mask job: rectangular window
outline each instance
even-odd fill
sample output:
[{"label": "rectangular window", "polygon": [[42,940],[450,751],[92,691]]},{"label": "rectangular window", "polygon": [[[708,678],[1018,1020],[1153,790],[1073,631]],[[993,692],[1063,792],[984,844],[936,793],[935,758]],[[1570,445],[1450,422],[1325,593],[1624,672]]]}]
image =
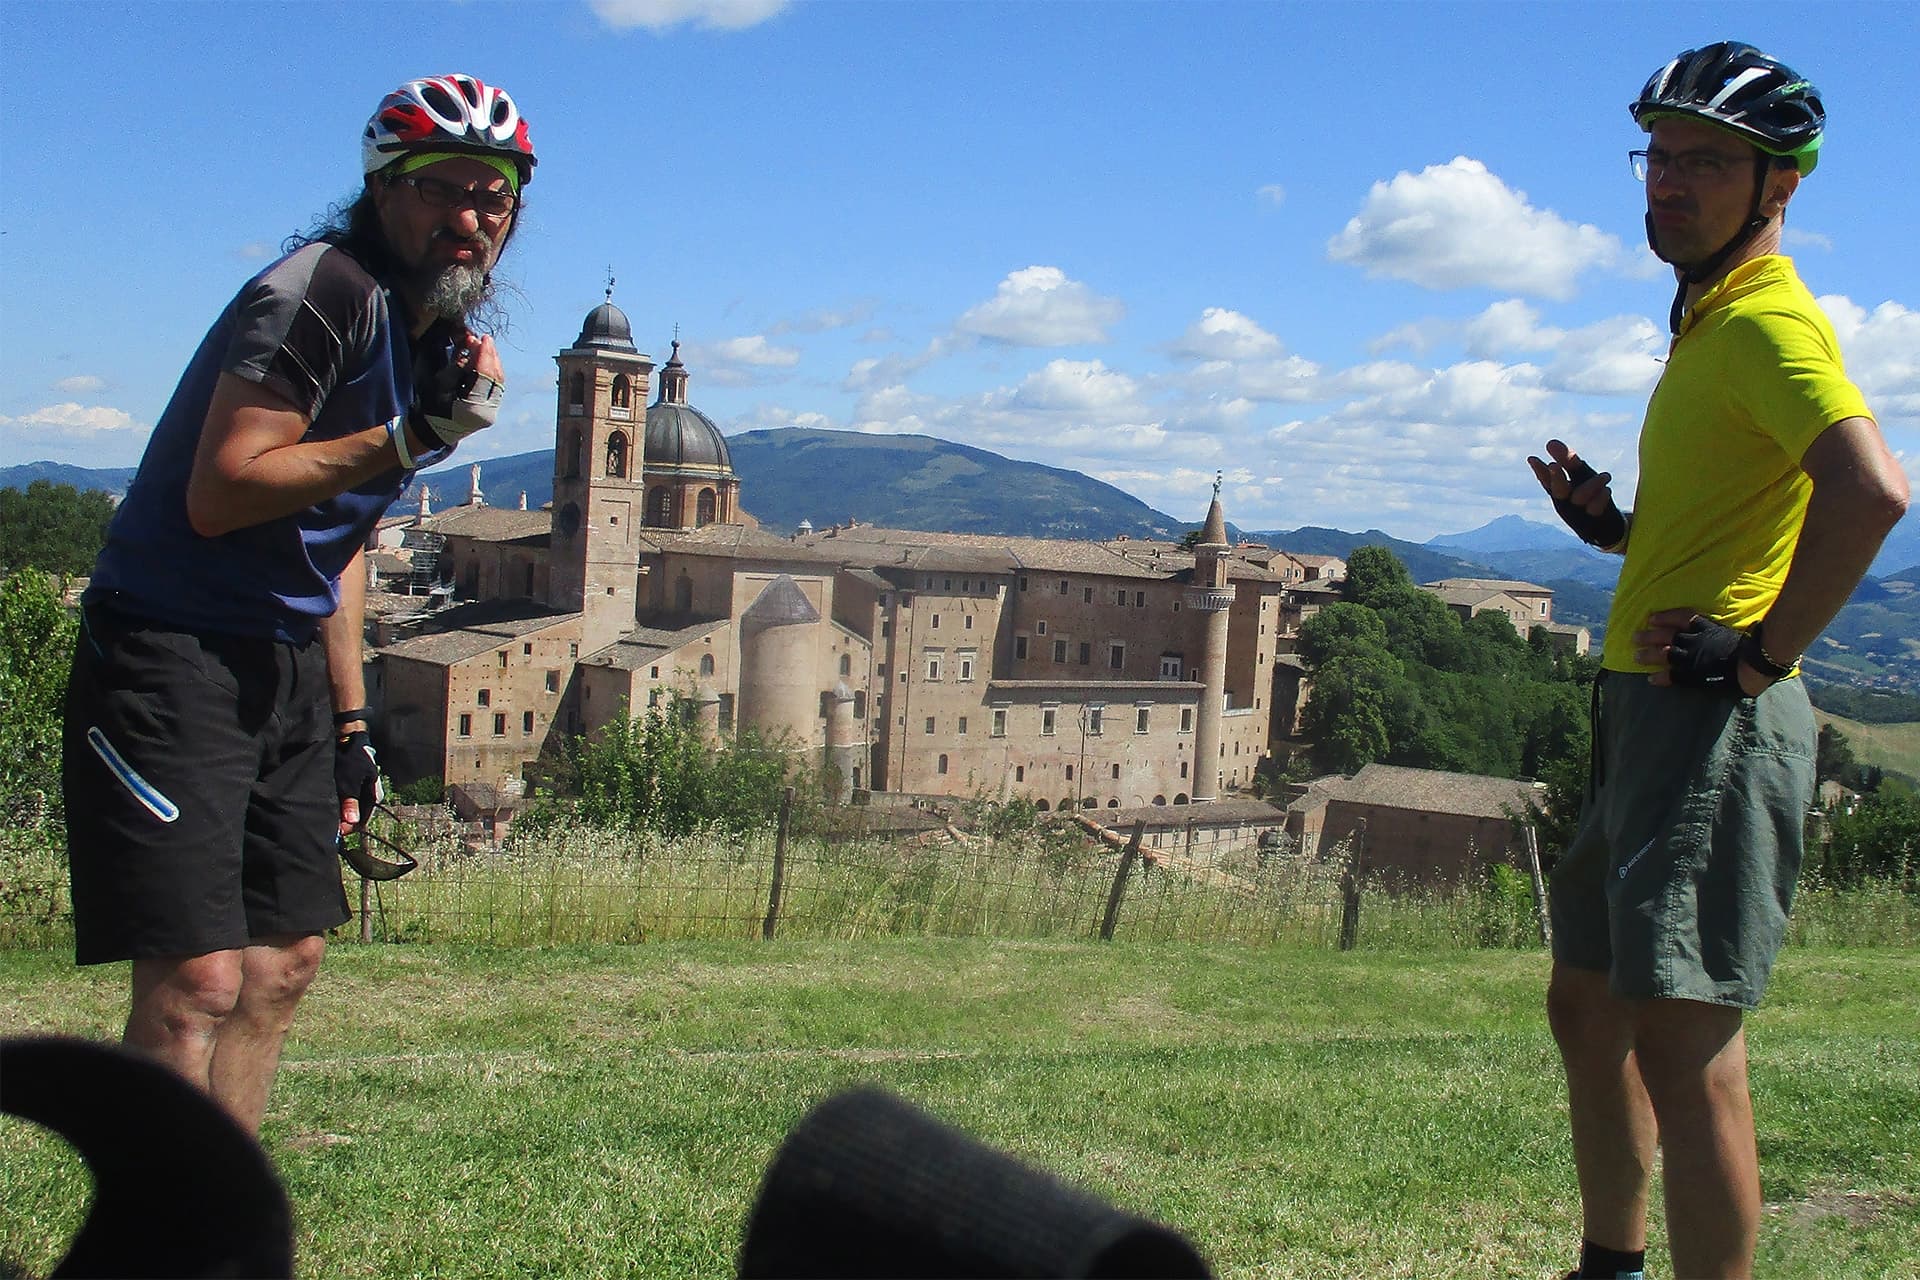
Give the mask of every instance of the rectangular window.
[{"label": "rectangular window", "polygon": [[1183,666],[1182,658],[1177,655],[1162,655],[1160,662],[1160,678],[1164,679],[1177,680],[1181,679]]},{"label": "rectangular window", "polygon": [[940,625],[940,616],[937,612],[931,615],[931,629],[938,629]]},{"label": "rectangular window", "polygon": [[853,718],[857,721],[864,721],[866,717],[866,691],[857,689],[854,694],[854,701]]},{"label": "rectangular window", "polygon": [[1193,720],[1193,708],[1182,707],[1180,721],[1180,733],[1192,732]]},{"label": "rectangular window", "polygon": [[1088,586],[1083,589],[1083,602],[1089,604],[1093,603],[1094,587]]},{"label": "rectangular window", "polygon": [[535,717],[532,711],[523,712],[523,734],[532,734],[534,730]]},{"label": "rectangular window", "polygon": [[533,652],[533,646],[530,642],[523,644],[523,656],[531,656]]},{"label": "rectangular window", "polygon": [[1100,706],[1088,706],[1086,710],[1087,731],[1089,735],[1099,735],[1103,733],[1104,717],[1104,708]]},{"label": "rectangular window", "polygon": [[1041,731],[1044,736],[1051,736],[1055,734],[1056,730],[1057,709],[1053,707],[1043,707],[1042,712],[1042,726]]},{"label": "rectangular window", "polygon": [[502,650],[498,652],[498,666],[504,669],[508,664],[508,651]]},{"label": "rectangular window", "polygon": [[470,714],[463,713],[458,718],[458,736],[463,737],[471,736],[471,726],[472,718]]},{"label": "rectangular window", "polygon": [[1128,593],[1125,589],[1117,589],[1115,604],[1123,607],[1127,604]]},{"label": "rectangular window", "polygon": [[1024,765],[1018,765],[1015,770],[1015,782],[1024,782]]},{"label": "rectangular window", "polygon": [[1090,665],[1091,646],[1089,642],[1081,642],[1078,648],[1078,660],[1080,665]]},{"label": "rectangular window", "polygon": [[1058,583],[1059,594],[1066,595],[1069,593],[1070,587],[1068,580],[1062,579]]},{"label": "rectangular window", "polygon": [[506,727],[507,717],[505,713],[496,713],[493,718],[493,736],[504,736],[507,731]]},{"label": "rectangular window", "polygon": [[1016,635],[1014,639],[1014,656],[1016,660],[1024,660],[1028,658],[1029,648],[1029,638],[1025,635]]},{"label": "rectangular window", "polygon": [[1136,707],[1136,716],[1135,732],[1141,734],[1149,733],[1149,709],[1145,707]]},{"label": "rectangular window", "polygon": [[880,627],[880,634],[882,639],[890,637],[891,633],[891,620],[883,620]]},{"label": "rectangular window", "polygon": [[578,658],[579,647],[577,642],[569,643],[569,658]]},{"label": "rectangular window", "polygon": [[1048,623],[1044,620],[1039,620],[1036,624],[1035,631],[1037,635],[1044,636],[1048,633]]},{"label": "rectangular window", "polygon": [[656,664],[650,667],[650,678],[655,679],[660,678],[661,667]]},{"label": "rectangular window", "polygon": [[992,712],[991,727],[991,735],[995,737],[1005,737],[1007,730],[1007,710],[1003,708],[994,708]]},{"label": "rectangular window", "polygon": [[486,707],[490,706],[490,690],[486,688],[478,690],[477,705],[481,707]]},{"label": "rectangular window", "polygon": [[734,695],[730,693],[723,693],[719,695],[718,709],[718,728],[724,732],[731,732],[734,726]]},{"label": "rectangular window", "polygon": [[1121,777],[1121,766],[1117,763],[1111,764],[1111,777],[1116,780]]},{"label": "rectangular window", "polygon": [[958,679],[962,681],[971,681],[973,678],[974,654],[961,654],[959,658],[959,668]]},{"label": "rectangular window", "polygon": [[953,590],[953,579],[949,577],[943,580],[943,590],[949,592]]},{"label": "rectangular window", "polygon": [[973,614],[967,614],[964,618],[963,628],[969,630],[973,629],[975,620]]},{"label": "rectangular window", "polygon": [[924,733],[932,736],[935,732],[935,717],[930,716],[925,718],[924,725]]},{"label": "rectangular window", "polygon": [[1116,671],[1124,670],[1125,662],[1125,647],[1123,642],[1112,642],[1109,649],[1109,658],[1110,668]]},{"label": "rectangular window", "polygon": [[939,681],[941,677],[941,654],[927,654],[926,661],[926,680],[931,681]]},{"label": "rectangular window", "polygon": [[968,730],[968,717],[962,716],[957,719],[956,735],[961,736],[965,736]]},{"label": "rectangular window", "polygon": [[1056,639],[1053,646],[1053,663],[1062,664],[1066,663],[1068,646],[1064,639]]},{"label": "rectangular window", "polygon": [[548,693],[558,693],[560,686],[560,672],[556,669],[551,669],[546,672],[545,688]]},{"label": "rectangular window", "polygon": [[1028,591],[1028,579],[1026,575],[1020,575],[1018,581],[1019,590],[1023,592]]},{"label": "rectangular window", "polygon": [[1074,765],[1067,765],[1065,768],[1065,780],[1072,781],[1074,777]]},{"label": "rectangular window", "polygon": [[1188,763],[1183,761],[1180,765],[1180,772],[1179,776],[1183,779],[1188,778]]},{"label": "rectangular window", "polygon": [[1137,591],[1135,594],[1135,607],[1145,607],[1145,595],[1144,591]]}]

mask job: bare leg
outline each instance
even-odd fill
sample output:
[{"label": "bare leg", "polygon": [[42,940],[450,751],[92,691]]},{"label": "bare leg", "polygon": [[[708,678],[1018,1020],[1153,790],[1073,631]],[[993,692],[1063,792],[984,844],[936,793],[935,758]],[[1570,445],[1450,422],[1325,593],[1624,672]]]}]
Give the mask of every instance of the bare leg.
[{"label": "bare leg", "polygon": [[1662,1135],[1664,1188],[1674,1273],[1686,1277],[1743,1277],[1751,1274],[1762,1204],[1741,1009],[1665,999],[1642,1003],[1637,1011],[1636,1038],[1640,1066]]},{"label": "bare leg", "polygon": [[1607,974],[1554,964],[1548,995],[1549,1021],[1562,1055],[1568,1082],[1573,1147],[1583,1209],[1583,1233],[1594,1244],[1625,1252],[1644,1250],[1651,1169],[1658,1130],[1634,1050],[1634,1005],[1610,994]]},{"label": "bare leg", "polygon": [[316,974],[325,950],[324,934],[272,936],[246,948],[241,954],[243,978],[233,1012],[219,1027],[211,1062],[211,1092],[249,1133],[258,1133],[277,1070],[284,1041],[298,1004]]},{"label": "bare leg", "polygon": [[220,1027],[236,1006],[242,983],[242,951],[230,950],[197,955],[144,958],[132,961],[132,999],[123,1042],[148,1052],[200,1088],[212,1093],[211,1068]]}]

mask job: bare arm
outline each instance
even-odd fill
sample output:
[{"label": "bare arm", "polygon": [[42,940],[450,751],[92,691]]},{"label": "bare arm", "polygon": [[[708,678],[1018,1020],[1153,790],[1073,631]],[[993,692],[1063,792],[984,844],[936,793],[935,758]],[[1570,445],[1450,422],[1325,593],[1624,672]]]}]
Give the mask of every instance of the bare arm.
[{"label": "bare arm", "polygon": [[[363,643],[366,587],[364,550],[359,550],[343,571],[339,581],[339,608],[319,623],[319,638],[326,657],[332,705],[336,713],[366,707]],[[342,799],[341,825],[343,832],[360,821],[358,800],[352,798]],[[369,727],[363,718],[336,726],[337,735]]]},{"label": "bare arm", "polygon": [[1764,644],[1769,656],[1786,663],[1802,654],[1829,624],[1864,576],[1884,539],[1908,508],[1909,488],[1904,472],[1887,448],[1874,421],[1855,416],[1829,426],[1808,448],[1800,464],[1814,484],[1794,557],[1778,598],[1763,623]]}]

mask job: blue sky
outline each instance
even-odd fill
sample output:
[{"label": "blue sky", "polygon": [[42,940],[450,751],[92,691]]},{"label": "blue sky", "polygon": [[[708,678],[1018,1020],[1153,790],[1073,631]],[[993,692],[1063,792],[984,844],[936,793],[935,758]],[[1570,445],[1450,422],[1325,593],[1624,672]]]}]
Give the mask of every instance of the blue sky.
[{"label": "blue sky", "polygon": [[[1218,469],[1230,518],[1247,529],[1329,525],[1423,539],[1513,512],[1550,519],[1523,461],[1550,434],[1572,440],[1631,491],[1634,436],[1663,345],[1672,277],[1647,253],[1625,151],[1641,142],[1624,108],[1649,73],[1683,47],[1739,37],[1781,56],[1819,84],[1830,111],[1829,143],[1789,214],[1789,250],[1835,320],[1850,365],[1904,463],[1920,458],[1920,257],[1913,245],[1920,135],[1913,122],[1920,7],[1903,4],[1027,4],[745,0],[561,0],[523,4],[1,4],[0,461],[133,465],[191,350],[242,280],[358,181],[358,133],[382,92],[413,76],[466,70],[509,90],[529,120],[542,163],[502,274],[513,283],[502,422],[463,452],[478,459],[551,446],[554,352],[569,345],[611,271],[640,347],[662,361],[679,325],[693,401],[730,432],[788,425],[927,434],[1101,477],[1174,516],[1198,520]],[[825,495],[816,523],[850,516]]]}]

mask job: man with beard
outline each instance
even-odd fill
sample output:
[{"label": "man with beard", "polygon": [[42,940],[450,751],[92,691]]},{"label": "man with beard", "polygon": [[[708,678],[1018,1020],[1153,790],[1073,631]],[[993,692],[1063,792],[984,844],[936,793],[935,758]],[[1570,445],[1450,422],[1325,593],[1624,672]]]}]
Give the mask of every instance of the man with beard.
[{"label": "man with beard", "polygon": [[327,930],[349,919],[335,842],[369,815],[379,796],[363,681],[364,543],[418,466],[437,461],[496,416],[505,378],[491,338],[470,332],[466,318],[489,301],[492,267],[511,232],[535,159],[526,124],[508,94],[467,75],[413,80],[383,98],[362,135],[364,188],[339,218],[244,285],[199,346],[157,425],[86,591],[66,710],[64,779],[78,963],[132,961],[127,1043],[147,1050],[216,1097],[249,1132],[257,1132],[295,1008],[318,969]]},{"label": "man with beard", "polygon": [[1579,1276],[1638,1277],[1643,1271],[1650,1172],[1660,1146],[1673,1274],[1694,1278],[1750,1274],[1762,1205],[1742,1019],[1760,1000],[1782,940],[1801,864],[1804,817],[1814,795],[1815,723],[1796,663],[1853,592],[1908,500],[1908,483],[1843,366],[1832,327],[1780,248],[1786,206],[1817,159],[1826,116],[1817,90],[1789,67],[1745,44],[1723,42],[1683,53],[1653,75],[1630,110],[1650,141],[1631,157],[1646,186],[1648,241],[1678,277],[1670,352],[1641,428],[1638,487],[1630,516],[1614,505],[1607,481],[1557,439],[1529,463],[1562,517],[1588,543],[1624,554],[1595,697],[1593,776],[1579,827],[1552,875],[1553,966],[1547,1008],[1566,1071],[1585,1238]]}]

